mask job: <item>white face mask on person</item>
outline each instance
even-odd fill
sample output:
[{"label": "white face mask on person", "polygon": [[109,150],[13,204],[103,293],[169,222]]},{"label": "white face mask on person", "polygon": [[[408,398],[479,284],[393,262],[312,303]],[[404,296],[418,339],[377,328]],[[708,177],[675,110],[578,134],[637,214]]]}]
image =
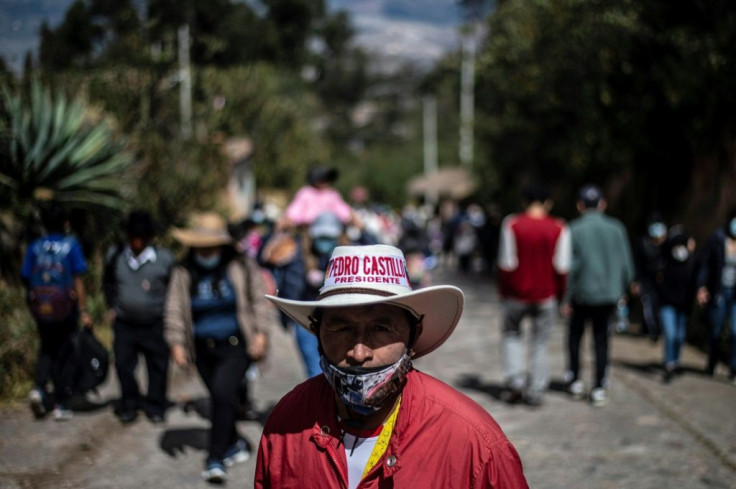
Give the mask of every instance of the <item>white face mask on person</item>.
[{"label": "white face mask on person", "polygon": [[403,388],[406,381],[406,375],[412,367],[412,362],[409,354],[405,353],[398,361],[391,365],[372,368],[360,367],[338,367],[330,363],[324,355],[320,355],[320,364],[327,380],[345,405],[360,414],[365,415],[372,413],[382,408],[388,399]]},{"label": "white face mask on person", "polygon": [[221,253],[217,252],[204,256],[200,254],[195,251],[193,257],[196,264],[202,268],[206,270],[212,270],[218,266],[220,262],[221,257]]}]

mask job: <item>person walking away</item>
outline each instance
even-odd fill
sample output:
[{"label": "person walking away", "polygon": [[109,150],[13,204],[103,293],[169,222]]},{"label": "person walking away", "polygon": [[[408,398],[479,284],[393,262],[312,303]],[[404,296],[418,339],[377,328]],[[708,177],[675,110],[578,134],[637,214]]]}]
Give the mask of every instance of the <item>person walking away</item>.
[{"label": "person walking away", "polygon": [[661,290],[661,324],[664,335],[663,376],[663,382],[669,383],[678,368],[681,349],[686,339],[687,325],[695,298],[695,240],[685,232],[683,225],[673,226],[669,231],[667,239],[662,245],[663,269],[663,278]]},{"label": "person walking away", "polygon": [[661,247],[667,237],[667,227],[662,217],[658,212],[654,212],[649,218],[645,235],[640,238],[637,244],[635,255],[635,270],[636,276],[635,281],[632,285],[632,293],[639,297],[642,306],[644,333],[648,335],[651,341],[655,342],[658,338],[661,330],[660,319],[660,297],[663,280],[663,264],[664,260]]},{"label": "person walking away", "polygon": [[193,216],[190,227],[173,229],[173,237],[189,249],[184,261],[173,270],[168,291],[164,315],[165,337],[171,349],[171,356],[176,365],[183,368],[195,365],[211,397],[211,426],[203,478],[212,483],[223,483],[227,478],[226,466],[247,460],[251,451],[249,442],[237,433],[238,394],[240,383],[251,362],[260,360],[266,353],[268,332],[273,320],[273,309],[264,298],[265,288],[255,265],[251,267],[244,264],[251,258],[238,256],[232,245],[225,220],[216,214],[207,212]]},{"label": "person walking away", "polygon": [[725,225],[712,233],[705,245],[697,278],[697,301],[700,306],[707,306],[707,314],[709,329],[709,345],[708,360],[705,371],[708,375],[713,376],[718,362],[722,328],[728,318],[730,326],[730,334],[729,377],[732,383],[736,385],[736,208],[730,213]]},{"label": "person walking away", "polygon": [[434,258],[429,247],[429,240],[426,230],[415,219],[410,216],[406,216],[401,218],[401,235],[396,246],[402,250],[407,261],[407,271],[411,287],[415,289],[427,286],[431,284],[431,272],[430,268],[427,264],[433,262]]},{"label": "person walking away", "polygon": [[261,436],[253,486],[257,489],[296,488],[365,488],[522,489],[528,487],[518,453],[492,417],[474,401],[444,383],[413,368],[412,360],[425,356],[441,346],[453,332],[462,314],[463,293],[453,286],[432,286],[412,291],[406,272],[406,261],[400,249],[385,245],[361,246],[338,246],[332,253],[318,298],[311,301],[296,301],[268,295],[269,300],[318,339],[324,374],[304,381],[281,399],[271,412]]},{"label": "person walking away", "polygon": [[29,392],[29,403],[32,411],[37,418],[44,417],[50,405],[46,389],[50,376],[54,389],[54,398],[53,418],[58,421],[69,420],[73,415],[67,404],[72,394],[72,380],[63,368],[70,359],[73,352],[73,339],[78,330],[79,322],[86,328],[92,328],[92,320],[86,309],[86,293],[82,276],[88,269],[80,243],[72,236],[66,234],[68,223],[67,214],[60,204],[53,202],[41,208],[41,223],[45,234],[31,243],[27,249],[21,271],[21,277],[26,288],[28,305],[36,323],[40,343],[33,389]]},{"label": "person walking away", "polygon": [[[115,414],[124,425],[137,419],[139,409],[143,409],[148,419],[155,424],[163,422],[167,405],[166,397],[169,350],[163,335],[163,322],[164,306],[169,279],[176,260],[168,249],[154,245],[155,227],[150,213],[138,210],[129,213],[126,225],[127,243],[114,246],[108,251],[103,279],[103,290],[113,325],[114,339],[113,348],[117,375],[122,395]],[[144,402],[135,374],[140,355],[144,356],[147,372],[148,387]]]},{"label": "person walking away", "polygon": [[595,349],[595,375],[590,396],[593,406],[603,406],[607,401],[607,370],[609,362],[609,320],[618,302],[626,293],[634,277],[633,259],[626,230],[620,221],[604,214],[607,205],[600,188],[595,185],[585,185],[580,190],[577,207],[581,216],[570,223],[572,242],[573,264],[570,274],[569,285],[562,311],[565,316],[570,317],[568,336],[568,369],[566,376],[569,392],[576,398],[582,399],[585,394],[585,385],[580,376],[580,345],[584,332],[586,321],[590,320],[592,324]]},{"label": "person walking away", "polygon": [[[499,271],[499,291],[503,300],[504,314],[501,348],[507,400],[512,403],[524,400],[529,404],[535,406],[541,405],[549,382],[548,359],[548,343],[557,315],[559,301],[564,295],[571,257],[569,230],[563,221],[548,215],[554,205],[545,187],[530,184],[523,192],[525,212],[504,218],[502,225],[499,247],[498,265]],[[522,320],[527,316],[533,319],[529,359],[527,363],[521,326]]]}]

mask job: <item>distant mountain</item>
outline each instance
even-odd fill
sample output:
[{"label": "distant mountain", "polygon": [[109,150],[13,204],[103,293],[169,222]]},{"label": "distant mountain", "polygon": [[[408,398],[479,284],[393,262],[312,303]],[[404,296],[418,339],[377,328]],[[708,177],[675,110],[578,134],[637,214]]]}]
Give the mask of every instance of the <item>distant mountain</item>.
[{"label": "distant mountain", "polygon": [[373,54],[381,58],[384,68],[391,69],[394,64],[407,61],[426,66],[458,46],[458,28],[461,22],[460,10],[456,0],[328,0],[328,6],[334,10],[344,10],[350,13],[353,23],[357,30],[357,43]]},{"label": "distant mountain", "polygon": [[[330,10],[344,10],[350,13],[354,25],[358,31],[357,42],[389,65],[399,61],[410,61],[421,64],[428,64],[457,46],[457,27],[460,22],[460,13],[455,0],[326,0]],[[21,72],[26,51],[35,53],[38,47],[38,33],[43,20],[53,27],[61,22],[68,7],[72,4],[74,0],[0,0],[0,53],[15,72]]]}]

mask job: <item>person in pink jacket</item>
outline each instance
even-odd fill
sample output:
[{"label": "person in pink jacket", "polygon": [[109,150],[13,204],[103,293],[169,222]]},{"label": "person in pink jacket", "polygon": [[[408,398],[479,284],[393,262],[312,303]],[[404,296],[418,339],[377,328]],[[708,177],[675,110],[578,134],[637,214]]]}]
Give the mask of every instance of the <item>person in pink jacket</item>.
[{"label": "person in pink jacket", "polygon": [[338,169],[329,167],[315,167],[310,169],[307,176],[308,184],[299,189],[287,207],[284,214],[285,221],[282,225],[302,226],[311,224],[321,213],[330,212],[336,215],[343,224],[348,224],[353,218],[353,211],[350,205],[346,203],[339,192],[332,186],[338,177]]},{"label": "person in pink jacket", "polygon": [[463,293],[454,286],[432,286],[413,291],[410,286],[404,255],[398,248],[384,245],[338,247],[333,251],[318,298],[313,301],[299,301],[267,296],[279,309],[318,337],[323,375],[314,377],[297,386],[276,405],[265,425],[259,447],[254,486],[258,489],[287,487],[365,489],[418,487],[520,489],[528,487],[518,453],[493,418],[479,404],[442,382],[413,368],[412,361],[437,349],[447,340],[459,321],[464,303]]}]

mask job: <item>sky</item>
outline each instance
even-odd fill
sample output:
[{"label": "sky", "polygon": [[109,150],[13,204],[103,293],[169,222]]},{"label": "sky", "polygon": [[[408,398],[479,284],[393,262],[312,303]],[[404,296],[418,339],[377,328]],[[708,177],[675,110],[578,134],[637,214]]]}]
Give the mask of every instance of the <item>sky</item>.
[{"label": "sky", "polygon": [[[411,61],[421,64],[429,64],[450,50],[455,49],[458,43],[457,27],[460,19],[455,0],[327,0],[328,8],[348,10],[357,30],[357,42],[372,53],[381,57],[388,65],[393,61]],[[50,26],[56,26],[62,20],[66,10],[73,0],[0,0],[0,53],[15,72],[19,72],[22,68],[25,53],[30,50],[35,53],[38,45],[38,30],[45,19]]]}]

